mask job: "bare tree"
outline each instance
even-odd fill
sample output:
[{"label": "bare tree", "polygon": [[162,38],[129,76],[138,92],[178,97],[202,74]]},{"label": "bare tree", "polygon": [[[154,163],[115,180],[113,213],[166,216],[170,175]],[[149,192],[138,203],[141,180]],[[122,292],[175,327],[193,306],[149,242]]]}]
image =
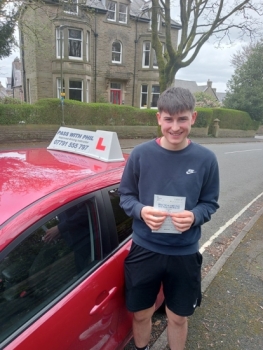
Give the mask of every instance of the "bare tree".
[{"label": "bare tree", "polygon": [[[170,31],[171,25],[171,0],[152,0],[152,46],[156,53],[159,70],[159,75],[160,91],[163,91],[172,84],[176,74],[179,70],[188,66],[194,61],[203,45],[213,36],[219,46],[222,41],[227,39],[229,43],[232,43],[231,36],[231,29],[239,34],[234,37],[240,39],[245,36],[253,37],[257,35],[260,24],[259,18],[261,14],[260,5],[251,0],[179,0],[175,3],[181,23],[181,30],[177,48],[175,49],[171,39],[171,35]],[[165,24],[166,46],[166,52],[163,56],[162,49],[162,45],[158,36],[157,19],[158,15],[161,15]],[[259,17],[257,21],[255,14]]]}]

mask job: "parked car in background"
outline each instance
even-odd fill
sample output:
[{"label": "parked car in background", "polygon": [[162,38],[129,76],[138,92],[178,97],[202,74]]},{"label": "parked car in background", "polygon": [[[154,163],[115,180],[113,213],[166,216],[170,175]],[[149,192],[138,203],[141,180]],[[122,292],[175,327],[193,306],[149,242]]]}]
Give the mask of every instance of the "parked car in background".
[{"label": "parked car in background", "polygon": [[[118,188],[127,156],[121,161],[107,163],[86,156],[61,151],[40,148],[4,151],[0,153],[0,295],[0,349],[49,349],[64,350],[68,349],[111,350],[123,349],[132,336],[132,316],[126,309],[124,299],[124,260],[130,248],[131,243],[132,221],[119,206]],[[162,303],[163,297],[161,292],[156,303],[157,307]]]}]

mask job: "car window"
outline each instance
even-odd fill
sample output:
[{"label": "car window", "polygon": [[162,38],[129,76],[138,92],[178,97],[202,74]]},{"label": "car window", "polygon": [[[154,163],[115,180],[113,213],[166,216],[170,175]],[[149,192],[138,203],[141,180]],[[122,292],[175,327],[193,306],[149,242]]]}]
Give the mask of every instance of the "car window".
[{"label": "car window", "polygon": [[61,294],[96,264],[102,258],[101,249],[100,231],[95,198],[91,199],[68,208],[52,218],[38,228],[11,251],[0,263],[0,342],[5,339],[27,321]]},{"label": "car window", "polygon": [[126,214],[119,204],[120,202],[120,196],[118,190],[118,188],[115,188],[108,191],[109,196],[113,211],[114,215],[118,238],[119,244],[132,234],[132,218],[126,215]]}]

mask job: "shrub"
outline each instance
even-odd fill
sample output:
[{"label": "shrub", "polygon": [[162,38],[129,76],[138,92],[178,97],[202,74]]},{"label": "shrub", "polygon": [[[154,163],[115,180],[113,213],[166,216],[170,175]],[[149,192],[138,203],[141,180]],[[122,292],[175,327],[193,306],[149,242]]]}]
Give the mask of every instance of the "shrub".
[{"label": "shrub", "polygon": [[211,108],[216,107],[220,107],[220,102],[214,97],[203,92],[196,92],[194,94],[196,101],[196,107]]},{"label": "shrub", "polygon": [[259,126],[259,122],[257,122],[253,121],[247,112],[245,112],[237,110],[222,108],[217,108],[213,109],[213,114],[212,123],[214,119],[218,119],[220,120],[219,124],[222,129],[246,130],[257,130]]},{"label": "shrub", "polygon": [[201,128],[201,127],[204,128],[209,126],[211,122],[213,115],[213,110],[210,108],[199,108],[197,107],[196,109],[197,113],[197,117],[196,121],[194,125],[194,127]]},{"label": "shrub", "polygon": [[0,104],[20,104],[25,102],[22,102],[18,99],[10,97],[0,97]]}]

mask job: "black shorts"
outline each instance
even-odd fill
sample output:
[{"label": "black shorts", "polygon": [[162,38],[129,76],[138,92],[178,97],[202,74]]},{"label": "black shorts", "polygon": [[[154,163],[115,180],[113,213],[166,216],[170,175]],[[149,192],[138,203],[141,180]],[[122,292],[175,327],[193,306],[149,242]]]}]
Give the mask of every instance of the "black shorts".
[{"label": "black shorts", "polygon": [[196,306],[200,306],[201,300],[201,275],[202,255],[198,252],[194,254],[178,256],[160,254],[148,250],[132,243],[131,249],[125,260],[126,305],[128,310],[132,312],[140,311],[152,307],[155,302],[162,283],[166,306],[173,312],[180,316],[189,316],[193,314]]}]

